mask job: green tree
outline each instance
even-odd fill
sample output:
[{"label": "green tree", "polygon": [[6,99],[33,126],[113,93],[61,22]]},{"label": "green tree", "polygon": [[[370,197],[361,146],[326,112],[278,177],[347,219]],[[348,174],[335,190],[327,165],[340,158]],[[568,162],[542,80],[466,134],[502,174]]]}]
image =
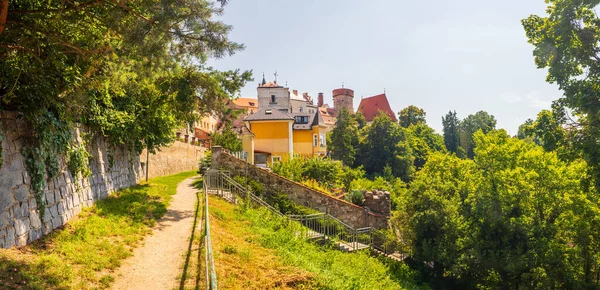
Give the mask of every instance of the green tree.
[{"label": "green tree", "polygon": [[524,124],[519,127],[519,138],[523,139],[529,137],[537,144],[543,147],[547,151],[556,151],[563,144],[566,137],[561,123],[554,116],[552,111],[548,110],[543,110],[537,115],[537,119],[534,121],[530,119],[525,122]]},{"label": "green tree", "polygon": [[444,143],[448,151],[457,154],[457,156],[462,156],[459,154],[460,148],[460,130],[459,132],[460,125],[460,121],[457,116],[456,111],[449,111],[446,115],[442,117],[443,131]]},{"label": "green tree", "polygon": [[419,108],[413,105],[411,105],[398,112],[400,126],[407,128],[411,125],[426,124],[426,112],[421,108]]},{"label": "green tree", "polygon": [[353,165],[356,157],[356,149],[358,145],[358,130],[356,122],[349,112],[343,107],[338,113],[337,120],[330,136],[331,140],[328,145],[332,155],[333,159],[340,160],[347,165]]},{"label": "green tree", "polygon": [[220,132],[214,132],[211,137],[213,145],[221,146],[226,149],[234,152],[241,151],[243,148],[242,143],[239,138],[237,134],[233,131],[232,127],[228,125]]},{"label": "green tree", "polygon": [[595,1],[558,0],[547,0],[546,17],[532,15],[522,21],[529,42],[535,46],[534,51],[535,63],[538,68],[548,68],[547,82],[556,84],[563,92],[563,97],[554,103],[560,107],[568,107],[576,117],[576,120],[570,120],[570,130],[577,131],[577,140],[574,144],[577,150],[581,151],[586,161],[597,188],[600,189],[600,147],[598,143],[600,139],[600,89],[597,85],[600,74],[600,57],[598,53],[600,49],[600,20],[595,11],[599,2]]},{"label": "green tree", "polygon": [[412,155],[411,149],[407,142],[407,138],[403,128],[396,123],[386,114],[380,114],[375,117],[372,123],[364,128],[361,132],[361,137],[359,143],[359,156],[356,161],[357,165],[363,165],[367,173],[372,174],[382,174],[386,165],[391,166],[394,175],[402,178],[403,180],[408,181],[412,172],[414,171],[413,164],[414,157]]},{"label": "green tree", "polygon": [[496,124],[496,120],[494,116],[489,114],[484,111],[480,111],[475,114],[471,114],[461,121],[459,126],[460,134],[459,138],[461,146],[464,150],[468,158],[474,158],[474,148],[475,146],[473,136],[476,132],[480,130],[484,133],[487,133],[495,129]]},{"label": "green tree", "polygon": [[408,141],[412,154],[414,157],[414,166],[416,170],[420,170],[426,162],[428,158],[428,156],[434,152],[446,152],[443,137],[435,132],[434,129],[423,123],[414,125],[410,125],[406,130]]},{"label": "green tree", "polygon": [[366,125],[367,123],[365,118],[363,114],[359,112],[358,112],[353,115],[356,122],[359,130],[363,129]]}]

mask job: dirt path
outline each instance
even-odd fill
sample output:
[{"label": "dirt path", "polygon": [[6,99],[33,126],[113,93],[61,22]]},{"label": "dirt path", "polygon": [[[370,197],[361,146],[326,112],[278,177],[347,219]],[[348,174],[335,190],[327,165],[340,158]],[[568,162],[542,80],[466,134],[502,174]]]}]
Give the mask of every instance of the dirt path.
[{"label": "dirt path", "polygon": [[171,289],[178,285],[178,279],[181,273],[181,266],[188,246],[194,219],[196,198],[196,189],[192,187],[193,178],[188,178],[180,183],[166,214],[158,222],[154,228],[152,235],[146,238],[144,245],[135,249],[132,257],[124,261],[123,265],[118,270],[112,289]]}]

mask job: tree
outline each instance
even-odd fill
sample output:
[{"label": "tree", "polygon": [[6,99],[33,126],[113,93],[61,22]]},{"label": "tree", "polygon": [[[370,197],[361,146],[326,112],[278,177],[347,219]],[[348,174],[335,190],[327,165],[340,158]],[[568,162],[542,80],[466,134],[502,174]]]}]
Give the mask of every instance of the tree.
[{"label": "tree", "polygon": [[361,133],[361,137],[359,143],[359,155],[356,161],[356,165],[363,165],[366,172],[370,174],[382,174],[384,169],[387,165],[391,166],[394,175],[400,177],[407,182],[413,170],[413,157],[410,148],[407,143],[407,138],[403,128],[396,123],[386,114],[380,114],[375,117],[372,123],[364,128]]},{"label": "tree", "polygon": [[460,125],[460,121],[457,116],[456,111],[449,111],[446,115],[442,117],[444,143],[448,151],[452,152],[459,155],[460,141],[460,134],[459,129]]},{"label": "tree", "polygon": [[[8,11],[0,2],[0,26],[4,28],[0,42],[0,83],[1,109],[19,111],[34,131],[32,135],[24,140],[24,154],[36,197],[40,197],[45,185],[46,176],[53,178],[58,170],[58,157],[69,150],[72,130],[75,123],[86,125],[96,134],[104,135],[114,144],[139,153],[145,147],[151,152],[170,143],[175,137],[174,131],[208,112],[218,112],[223,108],[225,99],[232,97],[251,77],[251,72],[229,71],[217,71],[206,65],[208,57],[222,57],[243,49],[243,45],[230,41],[227,37],[231,27],[215,19],[223,10],[211,1],[143,1],[122,3],[113,1],[64,1],[16,0],[8,2]],[[40,198],[37,206],[43,209],[44,200]],[[6,14],[6,26],[3,18]]]},{"label": "tree", "polygon": [[408,143],[414,157],[414,166],[416,170],[420,170],[433,152],[446,152],[446,150],[443,137],[436,133],[433,128],[430,127],[424,123],[414,125],[410,125],[406,130],[408,138]]},{"label": "tree", "polygon": [[504,130],[496,130],[485,134],[481,131],[474,133],[475,159],[460,159],[453,155],[433,153],[422,169],[416,173],[399,211],[393,214],[392,223],[412,250],[412,257],[419,262],[433,265],[433,273],[441,282],[454,288],[469,288],[475,285],[482,288],[507,289],[533,288],[540,289],[591,289],[596,287],[600,240],[595,232],[600,231],[600,220],[594,217],[600,209],[596,192],[580,181],[586,172],[583,160],[568,162],[561,161],[555,152],[547,152],[541,147],[531,142],[510,137]]},{"label": "tree", "polygon": [[484,133],[487,133],[495,129],[496,124],[496,120],[494,116],[489,114],[484,111],[480,111],[475,114],[471,114],[461,121],[459,126],[460,134],[459,138],[461,146],[466,153],[467,157],[472,159],[474,156],[474,148],[475,146],[473,136],[476,132],[480,130]]},{"label": "tree", "polygon": [[398,112],[400,126],[407,128],[411,125],[426,124],[426,112],[422,109],[412,105],[411,105]]},{"label": "tree", "polygon": [[531,138],[535,143],[543,147],[547,151],[556,151],[564,143],[565,137],[565,132],[558,120],[554,116],[553,112],[548,110],[543,110],[537,115],[537,119],[534,121],[530,119],[525,122],[524,124],[519,127],[519,138],[523,139],[527,137]]},{"label": "tree", "polygon": [[353,165],[356,157],[356,149],[358,145],[358,131],[357,124],[352,115],[343,107],[338,113],[337,120],[335,126],[331,132],[331,140],[328,146],[332,154],[333,159],[340,160],[346,165]]},{"label": "tree", "polygon": [[363,129],[366,125],[367,123],[365,118],[363,114],[359,112],[358,112],[354,114],[354,118],[357,124],[359,130]]},{"label": "tree", "polygon": [[[566,1],[548,0],[547,17],[532,15],[522,21],[529,42],[535,46],[534,51],[535,63],[538,68],[548,68],[547,82],[556,84],[563,92],[563,97],[556,101],[554,105],[571,109],[577,120],[569,119],[570,131],[577,131],[578,138],[574,145],[583,153],[584,158],[588,164],[591,175],[594,179],[596,187],[600,190],[600,125],[600,88],[597,84],[600,77],[600,21],[595,12],[599,1],[580,1],[570,0]],[[562,114],[567,111],[561,110]]]},{"label": "tree", "polygon": [[221,146],[226,149],[233,152],[241,151],[243,148],[242,143],[239,138],[230,125],[228,125],[220,132],[214,132],[211,137],[213,145]]}]

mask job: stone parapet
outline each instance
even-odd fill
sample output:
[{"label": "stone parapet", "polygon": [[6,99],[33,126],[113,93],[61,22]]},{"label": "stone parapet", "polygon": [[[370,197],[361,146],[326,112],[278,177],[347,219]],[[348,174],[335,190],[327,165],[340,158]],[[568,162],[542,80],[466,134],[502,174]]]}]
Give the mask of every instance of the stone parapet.
[{"label": "stone parapet", "polygon": [[[382,215],[372,212],[364,208],[334,197],[278,175],[267,170],[248,164],[248,176],[264,184],[267,191],[274,192],[280,192],[286,194],[289,199],[297,203],[331,215],[355,228],[372,227],[380,229],[388,227],[389,216]],[[231,171],[237,175],[244,175],[246,164],[245,162],[231,155],[224,149],[218,146],[212,147],[212,169],[226,169]]]}]

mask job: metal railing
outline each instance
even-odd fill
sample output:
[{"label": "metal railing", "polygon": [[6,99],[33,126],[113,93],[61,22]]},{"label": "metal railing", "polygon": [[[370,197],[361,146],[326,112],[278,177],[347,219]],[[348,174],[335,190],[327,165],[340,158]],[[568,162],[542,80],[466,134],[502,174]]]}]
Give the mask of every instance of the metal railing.
[{"label": "metal railing", "polygon": [[287,220],[296,222],[303,226],[299,233],[305,237],[313,239],[318,238],[328,239],[336,242],[347,250],[358,250],[367,249],[373,247],[378,248],[374,242],[374,235],[375,230],[371,227],[355,228],[330,215],[325,213],[321,213],[305,215],[285,215],[271,205],[266,202],[229,176],[229,171],[207,171],[204,179],[207,186],[207,192],[220,196],[233,203],[237,203],[238,198],[247,199],[251,204],[266,208],[271,212]]},{"label": "metal railing", "polygon": [[207,187],[208,183],[203,181],[204,201],[205,205],[204,210],[205,215],[204,218],[204,231],[205,257],[206,273],[207,289],[213,290],[217,290],[217,278],[213,255],[211,238],[210,231],[209,206],[208,201],[208,195],[209,191]]}]

